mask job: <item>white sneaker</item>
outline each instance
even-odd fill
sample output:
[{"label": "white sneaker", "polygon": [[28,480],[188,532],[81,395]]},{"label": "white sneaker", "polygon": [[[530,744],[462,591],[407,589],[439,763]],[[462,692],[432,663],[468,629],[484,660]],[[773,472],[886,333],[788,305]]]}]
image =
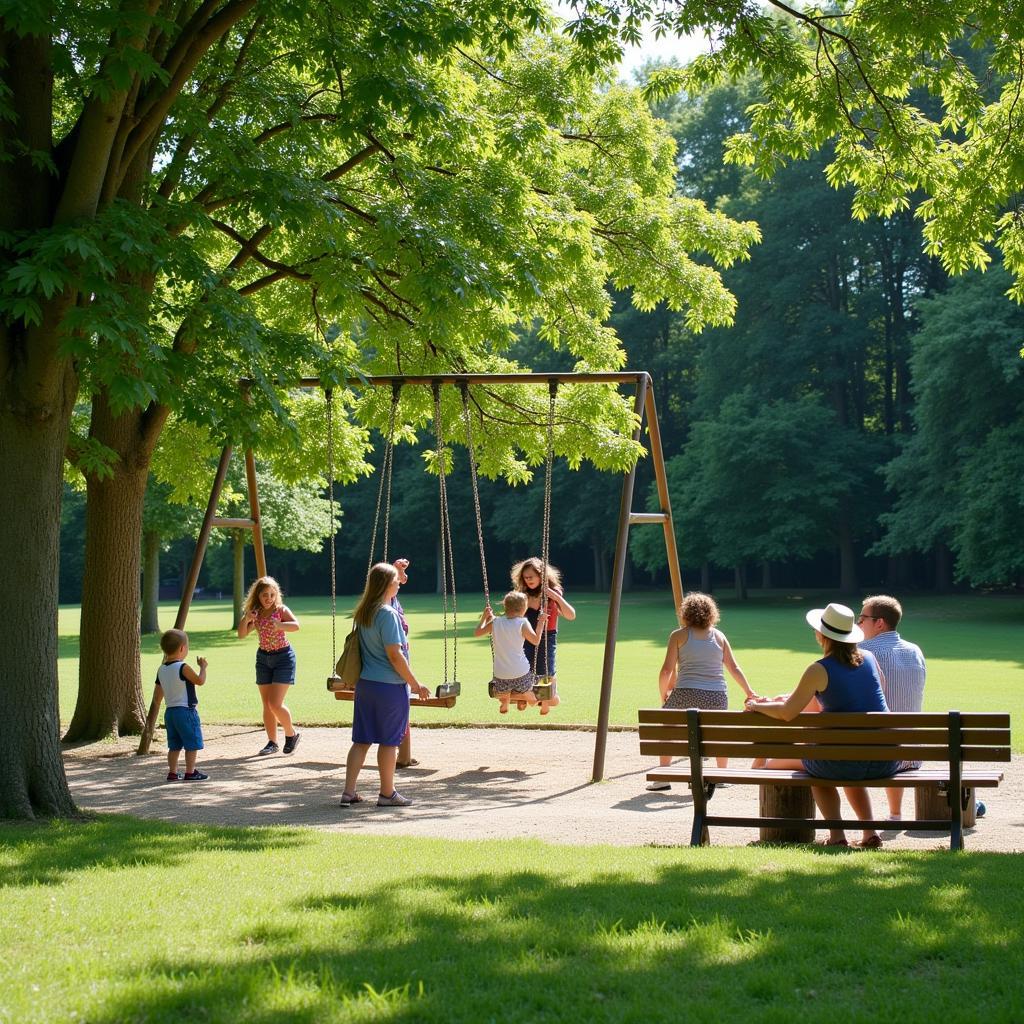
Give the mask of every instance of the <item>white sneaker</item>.
[{"label": "white sneaker", "polygon": [[663,781],[653,781],[647,784],[646,789],[648,791],[665,791],[671,789],[671,784]]},{"label": "white sneaker", "polygon": [[886,819],[888,822],[899,823],[902,821],[901,815],[897,815],[889,814]]},{"label": "white sneaker", "polygon": [[377,807],[390,807],[388,806],[401,807],[409,806],[413,803],[410,799],[402,796],[396,789],[391,796],[387,797],[381,794],[378,796]]}]

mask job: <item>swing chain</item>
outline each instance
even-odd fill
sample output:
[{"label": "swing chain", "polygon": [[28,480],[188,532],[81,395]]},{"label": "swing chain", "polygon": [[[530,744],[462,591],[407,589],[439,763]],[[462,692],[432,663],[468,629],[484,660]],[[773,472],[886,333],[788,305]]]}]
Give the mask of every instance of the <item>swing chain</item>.
[{"label": "swing chain", "polygon": [[[480,557],[483,589],[485,600],[485,607],[490,607],[490,595],[483,534],[481,506],[479,493],[476,454],[472,430],[472,419],[469,404],[468,382],[462,381],[458,384],[461,390],[469,466],[479,553]],[[494,639],[492,630],[489,636],[493,658]]]},{"label": "swing chain", "polygon": [[538,622],[541,626],[540,633],[540,643],[534,647],[533,672],[536,677],[540,645],[545,645],[545,674],[550,676],[550,667],[546,642],[546,635],[548,627],[548,599],[547,595],[551,513],[554,451],[554,432],[556,401],[558,382],[555,378],[549,381],[549,402],[547,422],[547,440],[542,531],[542,577],[540,583],[540,605]]},{"label": "swing chain", "polygon": [[392,397],[379,485],[366,574],[367,578],[374,563],[375,548],[382,505],[385,511],[383,546],[383,560],[388,561],[389,533],[391,498],[391,485],[394,454],[394,435],[396,427],[396,418],[402,385],[402,381],[393,381],[392,386]]},{"label": "swing chain", "polygon": [[331,605],[331,631],[332,653],[331,664],[333,673],[337,660],[336,621],[336,605],[337,601],[335,527],[334,490],[333,389],[325,388],[326,408],[327,454],[328,474],[329,526]]},{"label": "swing chain", "polygon": [[457,603],[453,547],[450,526],[449,506],[447,494],[445,461],[446,447],[444,442],[439,381],[432,381],[439,485],[442,585],[443,629],[443,683],[448,684],[448,590],[450,578],[452,598],[452,681],[457,680]]}]

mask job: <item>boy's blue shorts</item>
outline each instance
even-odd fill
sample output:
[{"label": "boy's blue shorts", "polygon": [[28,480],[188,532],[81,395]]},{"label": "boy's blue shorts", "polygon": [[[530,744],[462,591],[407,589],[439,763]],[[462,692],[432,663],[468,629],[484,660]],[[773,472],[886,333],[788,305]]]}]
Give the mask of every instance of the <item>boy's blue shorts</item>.
[{"label": "boy's blue shorts", "polygon": [[172,707],[165,710],[165,724],[167,736],[167,743],[169,751],[198,751],[204,748],[200,719],[196,707]]}]

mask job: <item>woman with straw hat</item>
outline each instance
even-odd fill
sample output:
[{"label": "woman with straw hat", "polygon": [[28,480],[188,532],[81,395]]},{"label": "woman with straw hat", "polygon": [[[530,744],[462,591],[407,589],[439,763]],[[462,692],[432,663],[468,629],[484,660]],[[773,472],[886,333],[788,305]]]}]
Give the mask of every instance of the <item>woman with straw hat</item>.
[{"label": "woman with straw hat", "polygon": [[[791,695],[771,699],[752,697],[746,701],[746,708],[786,722],[806,709],[827,712],[888,712],[882,688],[880,671],[873,655],[858,648],[857,643],[865,637],[851,608],[831,602],[826,608],[813,609],[805,615],[825,656],[808,666]],[[898,771],[899,761],[848,761],[769,759],[764,768],[802,769],[819,778],[852,780],[890,777]],[[815,802],[824,819],[837,819],[840,812],[839,794],[835,787],[811,787]],[[870,821],[873,817],[869,791],[861,786],[843,789],[858,819]],[[861,840],[852,845],[870,849],[879,847],[882,840],[874,829],[864,829]],[[843,829],[832,828],[826,846],[848,846]]]}]

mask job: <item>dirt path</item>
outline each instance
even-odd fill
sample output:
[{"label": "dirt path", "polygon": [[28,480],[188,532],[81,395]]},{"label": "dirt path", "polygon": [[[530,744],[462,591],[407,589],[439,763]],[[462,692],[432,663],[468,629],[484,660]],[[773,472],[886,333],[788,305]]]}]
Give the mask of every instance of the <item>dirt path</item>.
[{"label": "dirt path", "polygon": [[[404,835],[467,839],[531,837],[562,844],[671,845],[688,843],[691,818],[689,791],[678,786],[667,792],[646,793],[644,775],[651,761],[640,757],[635,731],[609,734],[604,783],[591,785],[594,732],[505,728],[419,728],[415,733],[415,754],[421,765],[399,772],[399,789],[415,802],[407,809],[377,809],[373,803],[377,790],[376,765],[369,763],[361,778],[362,806],[339,808],[343,761],[349,745],[349,729],[306,728],[295,755],[255,756],[265,740],[262,730],[245,727],[209,727],[199,766],[212,777],[202,784],[166,783],[165,751],[155,742],[153,756],[134,757],[134,740],[86,745],[66,750],[65,759],[73,794],[81,808],[182,823],[304,826],[360,834],[400,833]],[[968,850],[1024,851],[1024,758],[1017,756],[1004,768],[1004,785],[980,794],[989,811],[965,836]],[[746,785],[717,791],[711,807],[717,814],[755,814],[758,791]],[[948,848],[948,837],[936,833],[885,833],[887,847],[923,849]],[[729,829],[711,833],[713,844],[740,845],[757,839],[755,830]],[[913,796],[908,793],[903,813],[913,815]],[[883,813],[884,797],[874,797],[875,813]]]}]

